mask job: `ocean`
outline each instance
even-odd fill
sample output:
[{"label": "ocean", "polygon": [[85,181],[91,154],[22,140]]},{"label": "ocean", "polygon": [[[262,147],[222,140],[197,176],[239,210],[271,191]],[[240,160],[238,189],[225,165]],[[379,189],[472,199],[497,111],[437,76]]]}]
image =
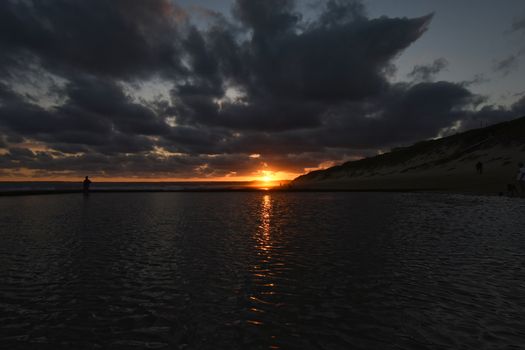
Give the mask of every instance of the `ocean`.
[{"label": "ocean", "polygon": [[218,193],[105,193],[0,197],[0,343],[4,349],[452,349],[519,349],[525,345],[525,201],[511,198],[419,193],[329,193],[222,192]]},{"label": "ocean", "polygon": [[[254,182],[242,182],[208,181],[194,182],[196,181],[178,182],[102,182],[96,181],[91,184],[90,189],[94,191],[171,191],[198,190],[207,190],[228,189],[232,190],[248,188],[254,188]],[[19,192],[59,191],[82,191],[82,182],[37,181],[19,182],[0,181],[0,193]]]}]

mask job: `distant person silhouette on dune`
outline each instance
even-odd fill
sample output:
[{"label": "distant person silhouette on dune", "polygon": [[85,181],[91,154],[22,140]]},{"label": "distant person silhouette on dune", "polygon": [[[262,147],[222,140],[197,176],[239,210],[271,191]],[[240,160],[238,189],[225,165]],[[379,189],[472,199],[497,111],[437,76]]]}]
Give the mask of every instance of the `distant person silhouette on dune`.
[{"label": "distant person silhouette on dune", "polygon": [[525,167],[523,163],[519,163],[519,166],[518,164],[519,169],[517,174],[517,178],[518,186],[520,190],[521,197],[525,197]]},{"label": "distant person silhouette on dune", "polygon": [[482,162],[478,162],[476,165],[476,169],[477,173],[481,175],[483,172],[483,164]]},{"label": "distant person silhouette on dune", "polygon": [[89,193],[89,190],[91,182],[88,176],[86,176],[83,182],[83,192],[85,195]]}]

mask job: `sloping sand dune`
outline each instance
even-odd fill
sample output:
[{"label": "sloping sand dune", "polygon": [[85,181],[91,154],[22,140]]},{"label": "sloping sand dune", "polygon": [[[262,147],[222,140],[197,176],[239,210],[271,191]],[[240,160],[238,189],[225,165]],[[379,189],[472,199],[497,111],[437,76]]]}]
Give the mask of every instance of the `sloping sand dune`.
[{"label": "sloping sand dune", "polygon": [[[298,189],[382,190],[428,190],[491,193],[507,192],[507,184],[515,184],[519,162],[525,162],[525,117],[515,120],[469,131],[440,139],[421,142],[409,147],[396,149],[381,155],[347,163],[324,170],[316,171],[299,177],[292,182],[292,187]],[[483,163],[483,174],[478,174],[475,165],[479,162]]]}]

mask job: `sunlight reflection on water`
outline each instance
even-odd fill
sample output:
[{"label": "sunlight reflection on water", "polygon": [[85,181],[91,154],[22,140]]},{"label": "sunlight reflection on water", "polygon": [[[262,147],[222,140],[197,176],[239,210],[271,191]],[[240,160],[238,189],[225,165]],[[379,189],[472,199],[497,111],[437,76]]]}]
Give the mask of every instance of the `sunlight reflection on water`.
[{"label": "sunlight reflection on water", "polygon": [[273,295],[275,284],[272,278],[272,253],[271,228],[272,200],[270,195],[266,194],[261,197],[259,220],[260,223],[255,233],[256,253],[258,258],[252,270],[253,294],[248,297],[252,304],[249,309],[253,316],[246,320],[247,324],[254,326],[262,326],[266,323],[262,320],[261,315],[267,312],[260,306],[265,305],[274,305],[271,301],[267,299],[269,295]]},{"label": "sunlight reflection on water", "polygon": [[521,348],[525,342],[525,266],[523,262],[525,231],[524,202],[518,199],[430,194],[330,193],[155,193],[147,194],[92,194],[88,199],[81,196],[57,196],[0,198],[0,344],[6,348],[84,348],[139,349],[152,348],[227,349],[265,348],[302,349],[364,349]]},{"label": "sunlight reflection on water", "polygon": [[[271,199],[270,195],[264,195],[262,198],[262,203],[260,213],[260,219],[261,223],[257,238],[259,248],[263,254],[269,254],[272,247],[271,242],[270,230],[272,206]],[[268,260],[271,255],[267,255]]]}]

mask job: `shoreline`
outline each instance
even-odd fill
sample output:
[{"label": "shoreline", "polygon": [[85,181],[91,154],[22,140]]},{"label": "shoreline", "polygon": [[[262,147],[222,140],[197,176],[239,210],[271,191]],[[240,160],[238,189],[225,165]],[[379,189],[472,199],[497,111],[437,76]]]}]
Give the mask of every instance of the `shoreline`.
[{"label": "shoreline", "polygon": [[[425,188],[391,188],[387,189],[383,188],[353,189],[321,188],[303,188],[273,189],[253,188],[233,189],[223,188],[221,189],[172,189],[168,190],[150,189],[115,189],[91,190],[88,195],[123,193],[231,193],[320,193],[339,193],[343,192],[350,193],[422,193],[445,194],[473,195],[486,196],[500,196],[499,193],[480,191],[473,191],[469,190],[465,191]],[[24,191],[17,190],[13,191],[4,191],[0,192],[0,198],[5,197],[35,196],[58,195],[79,195],[83,194],[83,190],[30,190]]]}]

